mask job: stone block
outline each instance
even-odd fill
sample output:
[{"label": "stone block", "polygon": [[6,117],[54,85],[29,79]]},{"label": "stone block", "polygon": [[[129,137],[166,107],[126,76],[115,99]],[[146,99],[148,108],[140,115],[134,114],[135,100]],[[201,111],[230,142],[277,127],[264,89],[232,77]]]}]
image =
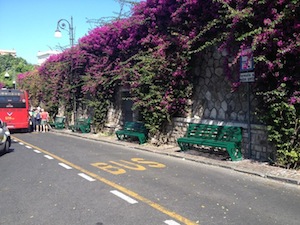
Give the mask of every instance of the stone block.
[{"label": "stone block", "polygon": [[230,119],[235,121],[236,119],[237,121],[237,113],[236,112],[232,112],[231,114],[230,112]]},{"label": "stone block", "polygon": [[209,118],[210,114],[210,110],[206,109],[204,111],[204,116],[205,118]]},{"label": "stone block", "polygon": [[211,92],[209,91],[207,91],[205,95],[206,99],[210,101],[211,99]]},{"label": "stone block", "polygon": [[218,119],[225,120],[225,113],[223,109],[220,109],[218,113]]},{"label": "stone block", "polygon": [[221,68],[216,68],[215,70],[215,74],[220,77],[220,76],[224,76],[223,71],[223,69]]},{"label": "stone block", "polygon": [[214,50],[213,57],[214,59],[219,60],[221,59],[221,55],[217,49],[215,52]]},{"label": "stone block", "polygon": [[255,157],[255,159],[259,160],[261,157],[260,153],[261,154],[260,152],[256,152]]},{"label": "stone block", "polygon": [[217,59],[215,59],[214,62],[214,67],[220,67],[221,65],[221,60]]},{"label": "stone block", "polygon": [[212,74],[210,68],[206,68],[206,73],[205,71],[206,78],[211,78]]},{"label": "stone block", "polygon": [[240,111],[237,116],[239,122],[240,121],[246,121],[246,118],[244,112]]},{"label": "stone block", "polygon": [[213,108],[210,114],[210,118],[215,119],[217,118],[217,111],[214,107],[214,110]]},{"label": "stone block", "polygon": [[227,109],[227,102],[226,101],[222,101],[221,106],[224,111],[227,111],[228,107]]}]

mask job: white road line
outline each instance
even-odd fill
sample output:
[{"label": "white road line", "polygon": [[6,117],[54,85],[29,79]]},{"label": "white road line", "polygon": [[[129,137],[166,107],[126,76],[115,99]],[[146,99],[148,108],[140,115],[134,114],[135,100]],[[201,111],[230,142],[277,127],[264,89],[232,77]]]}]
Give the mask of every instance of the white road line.
[{"label": "white road line", "polygon": [[49,159],[53,159],[54,158],[48,155],[44,155],[45,158]]},{"label": "white road line", "polygon": [[19,143],[20,145],[24,145],[24,143],[20,142]]},{"label": "white road line", "polygon": [[166,224],[171,225],[181,225],[173,220],[167,220],[163,222]]},{"label": "white road line", "polygon": [[117,196],[131,204],[139,203],[137,201],[132,198],[131,198],[124,194],[116,190],[109,191],[111,192],[111,193]]},{"label": "white road line", "polygon": [[63,163],[58,163],[58,164],[66,169],[71,169],[73,168]]},{"label": "white road line", "polygon": [[95,181],[95,179],[83,173],[78,173],[78,175],[85,179],[89,181]]},{"label": "white road line", "polygon": [[36,150],[32,150],[36,153],[42,153],[40,151],[35,149]]},{"label": "white road line", "polygon": [[29,149],[32,149],[32,147],[27,145],[25,147]]}]

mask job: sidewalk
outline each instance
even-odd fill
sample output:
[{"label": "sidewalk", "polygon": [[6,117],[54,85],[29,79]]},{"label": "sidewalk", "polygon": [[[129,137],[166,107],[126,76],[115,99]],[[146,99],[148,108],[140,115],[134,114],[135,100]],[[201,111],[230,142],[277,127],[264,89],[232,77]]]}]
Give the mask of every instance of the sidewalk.
[{"label": "sidewalk", "polygon": [[104,136],[106,135],[88,133],[88,134],[77,133],[67,129],[59,130],[52,129],[53,132],[80,137],[86,138],[98,141],[125,146],[128,147],[161,154],[168,155],[205,164],[212,165],[234,170],[240,172],[258,176],[265,178],[272,179],[279,181],[296,185],[300,185],[300,171],[294,170],[290,170],[273,166],[268,165],[268,163],[254,161],[247,159],[240,161],[233,162],[233,161],[224,160],[220,157],[198,151],[192,150],[184,152],[179,152],[180,148],[177,146],[166,145],[157,147],[148,143],[142,145],[125,141],[119,141],[116,136]]}]

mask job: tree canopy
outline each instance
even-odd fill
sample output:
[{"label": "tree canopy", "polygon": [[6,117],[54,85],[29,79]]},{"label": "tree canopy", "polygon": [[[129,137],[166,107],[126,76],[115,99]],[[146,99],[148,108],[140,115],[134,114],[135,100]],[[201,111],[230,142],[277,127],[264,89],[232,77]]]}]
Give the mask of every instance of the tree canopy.
[{"label": "tree canopy", "polygon": [[[18,73],[19,74],[29,71],[32,71],[34,67],[33,65],[28,63],[25,59],[19,57],[15,57],[11,55],[0,55],[0,86],[3,87],[5,86],[12,87],[12,83],[14,78],[17,82],[18,77]],[[4,77],[7,72],[10,76],[11,77],[7,78]]]}]

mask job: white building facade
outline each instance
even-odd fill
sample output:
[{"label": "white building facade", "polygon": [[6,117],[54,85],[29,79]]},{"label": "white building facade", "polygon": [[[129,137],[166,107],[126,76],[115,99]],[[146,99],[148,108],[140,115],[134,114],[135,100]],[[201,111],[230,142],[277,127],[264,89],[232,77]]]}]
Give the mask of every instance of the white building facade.
[{"label": "white building facade", "polygon": [[39,51],[37,54],[38,61],[38,65],[40,65],[46,61],[51,55],[59,54],[60,52],[58,51],[50,50],[48,51]]},{"label": "white building facade", "polygon": [[11,55],[15,57],[16,57],[16,50],[1,50],[0,48],[0,55]]}]

